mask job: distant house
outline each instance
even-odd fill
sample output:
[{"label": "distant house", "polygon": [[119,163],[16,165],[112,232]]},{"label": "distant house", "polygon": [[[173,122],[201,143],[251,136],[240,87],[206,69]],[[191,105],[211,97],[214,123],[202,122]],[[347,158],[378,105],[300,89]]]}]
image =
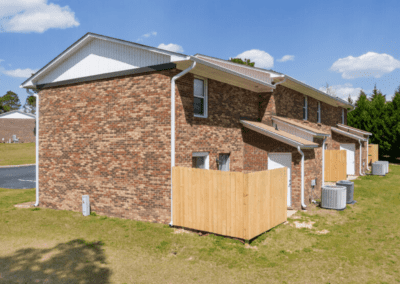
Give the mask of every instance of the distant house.
[{"label": "distant house", "polygon": [[24,143],[35,142],[35,133],[34,135],[35,127],[35,115],[27,113],[17,110],[0,114],[0,142],[6,142],[12,140],[12,136],[14,135],[18,138],[20,143]]}]

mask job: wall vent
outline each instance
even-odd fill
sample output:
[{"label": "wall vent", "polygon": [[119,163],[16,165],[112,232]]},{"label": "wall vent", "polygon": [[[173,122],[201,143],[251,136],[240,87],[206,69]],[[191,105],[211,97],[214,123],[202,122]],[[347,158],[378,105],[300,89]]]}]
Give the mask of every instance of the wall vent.
[{"label": "wall vent", "polygon": [[323,186],[322,188],[321,201],[321,208],[340,210],[344,210],[346,207],[346,187],[342,186]]}]

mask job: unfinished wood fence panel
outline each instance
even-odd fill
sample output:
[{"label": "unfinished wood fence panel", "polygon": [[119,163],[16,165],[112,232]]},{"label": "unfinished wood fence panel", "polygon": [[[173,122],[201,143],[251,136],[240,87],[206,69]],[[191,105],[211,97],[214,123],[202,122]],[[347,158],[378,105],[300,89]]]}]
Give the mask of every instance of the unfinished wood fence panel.
[{"label": "unfinished wood fence panel", "polygon": [[244,239],[251,239],[258,235],[287,220],[287,208],[286,204],[287,196],[287,169],[285,168],[247,174],[236,172],[228,172],[178,167],[174,167],[172,179],[173,183],[173,225]]},{"label": "unfinished wood fence panel", "polygon": [[325,181],[335,182],[341,180],[346,180],[347,174],[346,150],[325,150]]},{"label": "unfinished wood fence panel", "polygon": [[374,162],[378,161],[379,148],[378,146],[380,145],[376,144],[369,144],[368,147],[368,164],[371,166]]}]

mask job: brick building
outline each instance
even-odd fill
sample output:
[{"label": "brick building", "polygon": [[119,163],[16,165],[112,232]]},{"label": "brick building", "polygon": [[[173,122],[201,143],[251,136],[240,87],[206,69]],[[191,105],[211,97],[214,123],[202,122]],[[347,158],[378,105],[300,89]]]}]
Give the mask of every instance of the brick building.
[{"label": "brick building", "polygon": [[16,135],[16,138],[19,139],[19,143],[30,143],[35,142],[35,115],[16,110],[0,114],[0,143],[6,143],[12,141],[13,135]]},{"label": "brick building", "polygon": [[[290,77],[273,71],[240,65],[227,61],[199,54],[189,56],[95,34],[88,33],[23,83],[22,87],[40,90],[39,174],[40,204],[45,207],[81,211],[81,195],[89,194],[93,211],[113,216],[163,223],[170,223],[171,203],[171,165],[190,167],[247,172],[258,171],[285,166],[289,169],[288,207],[297,209],[304,205],[320,196],[323,174],[323,143],[329,149],[346,148],[352,159],[349,174],[358,175],[365,170],[367,138],[369,134],[347,127],[346,114],[353,106],[338,98],[330,96]],[[362,151],[362,168],[359,167],[360,142]],[[304,179],[302,183],[302,157],[304,161]],[[171,131],[171,121],[175,120],[175,131]],[[311,181],[315,178],[316,184],[312,193]],[[170,102],[175,92],[175,106]]]}]

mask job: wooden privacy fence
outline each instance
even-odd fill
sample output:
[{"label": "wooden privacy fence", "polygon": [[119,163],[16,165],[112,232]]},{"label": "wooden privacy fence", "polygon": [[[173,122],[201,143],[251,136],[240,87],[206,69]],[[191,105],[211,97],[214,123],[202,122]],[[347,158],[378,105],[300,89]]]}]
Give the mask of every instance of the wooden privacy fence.
[{"label": "wooden privacy fence", "polygon": [[246,174],[238,172],[230,172],[178,167],[174,167],[172,176],[173,194],[173,225],[249,240],[281,223],[287,221],[287,169],[283,168]]},{"label": "wooden privacy fence", "polygon": [[324,177],[325,181],[330,181],[332,182],[342,180],[346,180],[347,174],[346,150],[325,150],[325,168]]},{"label": "wooden privacy fence", "polygon": [[368,164],[371,166],[374,162],[378,161],[379,148],[378,146],[380,145],[376,144],[369,144],[368,147]]}]

